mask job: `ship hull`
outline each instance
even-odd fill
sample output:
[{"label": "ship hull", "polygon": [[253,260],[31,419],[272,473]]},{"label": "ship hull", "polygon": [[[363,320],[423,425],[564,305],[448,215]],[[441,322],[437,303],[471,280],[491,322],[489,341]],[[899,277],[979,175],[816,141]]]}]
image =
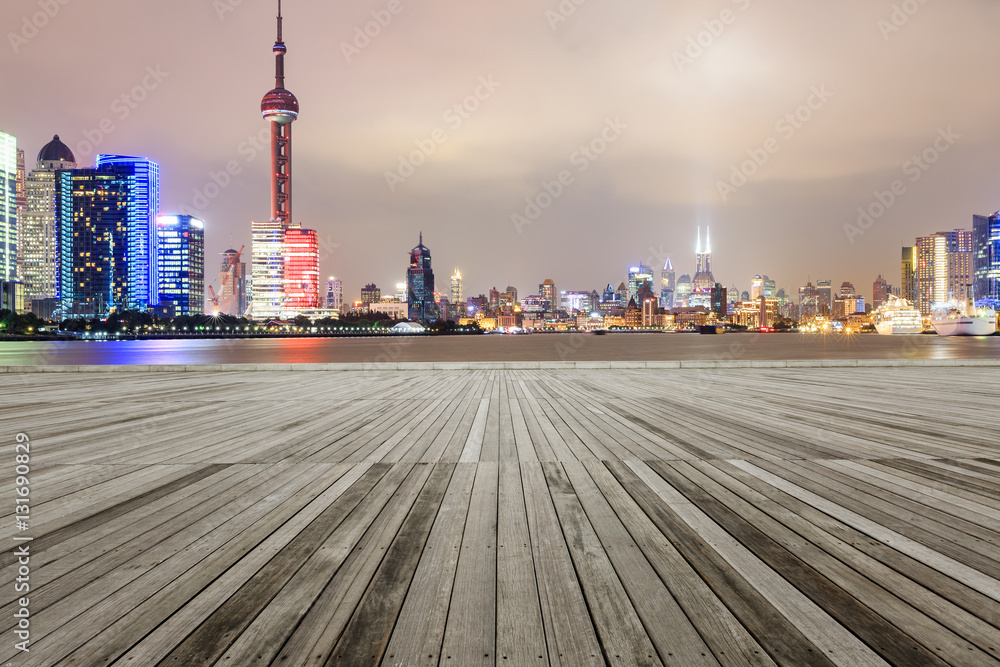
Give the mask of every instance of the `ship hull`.
[{"label": "ship hull", "polygon": [[962,317],[950,319],[932,321],[933,326],[938,335],[945,336],[988,336],[996,333],[996,317]]}]

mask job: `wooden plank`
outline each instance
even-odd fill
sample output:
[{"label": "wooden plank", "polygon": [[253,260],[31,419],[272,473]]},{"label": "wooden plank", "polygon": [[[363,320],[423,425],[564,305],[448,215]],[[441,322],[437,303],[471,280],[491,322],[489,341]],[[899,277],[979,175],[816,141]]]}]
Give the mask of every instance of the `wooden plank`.
[{"label": "wooden plank", "polygon": [[[708,485],[708,481],[689,466],[682,463],[655,462],[650,466],[692,503],[729,533],[736,540],[842,625],[850,630],[868,646],[890,664],[905,664],[913,661],[925,665],[943,665],[948,664],[877,613],[888,611],[884,603],[877,611],[860,602],[851,591],[865,600],[889,601],[890,596],[877,587],[850,572],[848,568],[838,568],[838,572],[851,580],[846,582],[842,577],[836,583],[815,568],[822,564],[835,565],[820,550],[811,548],[800,540],[794,540],[792,549],[787,549],[771,537],[781,532],[779,527],[755,513],[752,517],[744,518],[735,510],[742,503],[713,486],[712,490],[725,497],[719,500],[696,482]],[[917,625],[915,615],[904,610],[895,618],[907,620],[910,626]],[[761,521],[771,529],[767,532],[757,527]],[[966,652],[972,647],[965,645]]]},{"label": "wooden plank", "polygon": [[[609,504],[635,541],[663,584],[669,591],[720,664],[747,667],[770,667],[776,664],[710,587],[689,564],[605,466],[599,463],[586,463],[586,468]],[[700,652],[697,642],[689,645],[686,641],[676,656],[672,648],[661,649],[660,653],[669,664],[685,653]],[[630,470],[623,468],[621,474],[631,474]],[[669,629],[674,626],[663,623]]]},{"label": "wooden plank", "polygon": [[535,569],[550,664],[555,665],[604,665],[604,660],[600,644],[587,607],[545,480],[541,464],[522,463],[522,480]]},{"label": "wooden plank", "polygon": [[662,664],[642,623],[594,530],[561,464],[550,462],[542,466],[567,544],[596,629],[599,635],[606,662],[615,665],[658,665]]},{"label": "wooden plank", "polygon": [[182,664],[203,664],[215,661],[297,571],[303,561],[323,543],[365,497],[386,471],[385,467],[373,466],[363,477],[316,518],[276,555],[268,561],[267,565],[219,608],[164,659],[167,663]]},{"label": "wooden plank", "polygon": [[350,549],[346,559],[320,594],[280,651],[273,663],[281,665],[323,665],[353,614],[403,523],[411,510],[433,469],[431,465],[416,465],[371,524],[358,544]]},{"label": "wooden plank", "polygon": [[548,665],[547,652],[527,517],[520,465],[513,462],[501,462],[499,468],[497,543],[497,598],[496,655],[498,660],[513,665]]},{"label": "wooden plank", "polygon": [[457,665],[492,665],[501,660],[496,653],[498,488],[499,478],[499,462],[481,462],[478,466],[463,535],[441,652],[445,663]]},{"label": "wooden plank", "polygon": [[834,517],[916,559],[927,564],[991,598],[1000,601],[1000,582],[972,568],[853,512],[745,461],[734,461],[733,465],[827,513]]},{"label": "wooden plank", "polygon": [[340,639],[327,660],[327,665],[350,665],[373,664],[381,661],[426,540],[447,488],[454,469],[454,464],[436,464],[427,482],[405,520],[364,596]]},{"label": "wooden plank", "polygon": [[449,602],[453,595],[453,587],[466,518],[470,511],[469,505],[475,479],[477,463],[458,463],[432,527],[415,573],[386,649],[387,656],[381,664],[402,666],[437,665],[443,654],[442,643],[445,631],[445,621],[449,614]]},{"label": "wooden plank", "polygon": [[[688,665],[716,665],[720,664],[675,600],[669,589],[665,586],[602,494],[591,476],[591,470],[596,470],[598,475],[607,475],[607,469],[596,463],[565,462],[563,466],[577,498],[619,579],[647,634],[655,646],[660,660],[666,663],[679,662]],[[639,660],[651,661],[654,655],[636,656]]]},{"label": "wooden plank", "polygon": [[739,573],[696,531],[688,524],[626,463],[607,462],[608,468],[656,526],[753,637],[777,663],[792,665],[832,665],[831,659],[816,649],[812,643],[791,620],[782,614],[753,586]]}]

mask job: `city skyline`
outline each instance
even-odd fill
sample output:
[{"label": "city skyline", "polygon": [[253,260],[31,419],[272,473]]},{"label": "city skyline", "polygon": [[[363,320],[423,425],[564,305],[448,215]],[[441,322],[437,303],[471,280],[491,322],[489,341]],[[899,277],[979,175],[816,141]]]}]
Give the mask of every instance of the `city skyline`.
[{"label": "city skyline", "polygon": [[[899,248],[936,231],[970,227],[973,214],[988,215],[1000,207],[997,155],[1000,133],[992,122],[1000,100],[989,80],[1000,56],[987,49],[988,27],[1000,9],[972,1],[920,6],[916,12],[893,17],[893,3],[848,3],[806,11],[794,4],[723,3],[727,17],[692,2],[673,9],[587,3],[562,16],[558,6],[448,7],[433,1],[386,14],[386,3],[318,9],[291,1],[283,6],[297,59],[289,84],[310,107],[310,123],[296,131],[297,221],[318,231],[323,275],[343,276],[345,296],[369,282],[390,286],[401,280],[400,259],[421,228],[443,266],[464,266],[465,294],[485,293],[493,285],[517,285],[523,294],[549,276],[568,289],[598,289],[639,261],[659,269],[669,255],[679,274],[689,273],[696,226],[712,226],[718,282],[746,289],[752,275],[767,273],[790,292],[818,276],[867,288],[879,273],[896,283]],[[14,88],[25,90],[29,113],[3,115],[3,127],[31,157],[58,132],[75,152],[81,169],[92,166],[97,152],[145,156],[163,166],[162,213],[190,213],[206,221],[206,259],[249,242],[249,221],[266,215],[268,145],[254,107],[269,66],[258,44],[273,37],[274,2],[253,4],[222,2],[141,7],[115,0],[84,10],[70,3],[37,20],[38,2],[6,2],[0,14],[11,29],[3,55]],[[100,53],[100,43],[73,40],[90,26],[106,25],[129,58],[101,60],[101,76],[81,76]],[[510,218],[530,214],[534,202],[540,214],[519,228]],[[357,36],[380,16],[367,41]],[[387,182],[386,172],[397,173],[404,182]],[[447,141],[432,139],[439,126]],[[155,35],[140,27],[156,23]]]}]

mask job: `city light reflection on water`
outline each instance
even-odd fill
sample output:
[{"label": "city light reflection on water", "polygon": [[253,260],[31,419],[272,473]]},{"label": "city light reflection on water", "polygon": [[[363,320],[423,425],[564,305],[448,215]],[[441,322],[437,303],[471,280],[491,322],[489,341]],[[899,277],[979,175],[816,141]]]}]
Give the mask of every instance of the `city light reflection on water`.
[{"label": "city light reflection on water", "polygon": [[39,365],[125,365],[357,363],[388,360],[402,362],[437,361],[650,361],[666,360],[897,359],[969,359],[1000,358],[1000,337],[977,338],[941,337],[932,335],[882,336],[871,334],[730,334],[710,336],[691,334],[612,334],[598,337],[588,334],[537,334],[528,336],[455,336],[433,337],[209,339],[182,339],[118,341],[0,342],[0,366]]}]

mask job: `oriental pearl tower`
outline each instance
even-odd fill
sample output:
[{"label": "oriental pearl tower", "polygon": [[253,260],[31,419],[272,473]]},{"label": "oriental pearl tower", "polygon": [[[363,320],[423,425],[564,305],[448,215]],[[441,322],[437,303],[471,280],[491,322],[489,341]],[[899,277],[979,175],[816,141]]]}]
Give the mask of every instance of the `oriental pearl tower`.
[{"label": "oriental pearl tower", "polygon": [[292,151],[291,126],[298,116],[299,105],[295,96],[284,87],[284,57],[287,50],[282,38],[281,0],[278,0],[277,37],[273,50],[275,57],[275,87],[264,96],[260,106],[263,118],[271,123],[271,219],[289,227],[292,223]]},{"label": "oriental pearl tower", "polygon": [[273,48],[275,59],[275,87],[262,98],[261,113],[271,126],[271,210],[268,222],[252,222],[252,246],[253,314],[255,319],[287,318],[317,309],[319,305],[319,245],[317,231],[304,228],[292,220],[292,149],[291,126],[298,116],[299,105],[295,96],[284,87],[284,57],[287,50],[282,38],[281,0],[278,0],[277,38]]}]

